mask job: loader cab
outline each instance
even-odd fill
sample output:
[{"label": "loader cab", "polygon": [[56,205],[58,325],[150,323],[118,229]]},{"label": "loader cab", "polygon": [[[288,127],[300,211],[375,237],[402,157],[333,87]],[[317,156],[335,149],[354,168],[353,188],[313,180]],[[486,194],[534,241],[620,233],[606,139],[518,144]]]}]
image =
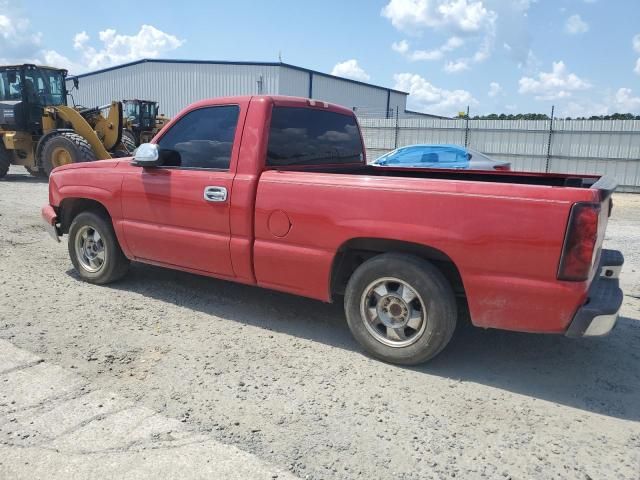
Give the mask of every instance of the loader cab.
[{"label": "loader cab", "polygon": [[14,66],[0,66],[0,128],[27,131],[37,134],[41,133],[43,112],[45,107],[67,105],[67,92],[65,82],[67,70],[26,64]]},{"label": "loader cab", "polygon": [[124,100],[123,103],[124,116],[128,124],[129,123],[133,130],[143,131],[153,129],[156,125],[156,119],[158,111],[158,103],[153,101],[139,100]]}]

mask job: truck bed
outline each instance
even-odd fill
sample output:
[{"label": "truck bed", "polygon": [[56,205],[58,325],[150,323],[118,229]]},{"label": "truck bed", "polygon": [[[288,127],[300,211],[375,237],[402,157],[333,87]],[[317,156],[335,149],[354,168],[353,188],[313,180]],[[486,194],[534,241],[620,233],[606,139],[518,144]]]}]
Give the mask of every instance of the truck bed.
[{"label": "truck bed", "polygon": [[325,173],[335,173],[384,177],[411,178],[418,178],[448,180],[486,182],[546,186],[557,187],[590,188],[600,180],[600,176],[551,173],[500,171],[455,170],[437,169],[427,169],[396,167],[379,167],[367,165],[347,168],[342,167],[313,169],[313,171]]}]

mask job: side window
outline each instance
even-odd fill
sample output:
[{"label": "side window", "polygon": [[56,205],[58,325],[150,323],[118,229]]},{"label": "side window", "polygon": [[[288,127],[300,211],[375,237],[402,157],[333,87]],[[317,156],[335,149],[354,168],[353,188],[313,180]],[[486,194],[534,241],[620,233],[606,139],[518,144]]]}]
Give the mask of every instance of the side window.
[{"label": "side window", "polygon": [[158,143],[159,149],[170,151],[175,154],[169,156],[172,160],[171,164],[180,168],[194,168],[229,169],[233,144],[239,113],[239,107],[235,105],[219,106],[202,108],[190,112],[183,117],[168,131],[163,136]]},{"label": "side window", "polygon": [[267,165],[272,166],[340,164],[357,163],[361,162],[363,157],[363,148],[359,130],[354,117],[329,111],[308,108],[292,107],[273,107],[267,153]]}]

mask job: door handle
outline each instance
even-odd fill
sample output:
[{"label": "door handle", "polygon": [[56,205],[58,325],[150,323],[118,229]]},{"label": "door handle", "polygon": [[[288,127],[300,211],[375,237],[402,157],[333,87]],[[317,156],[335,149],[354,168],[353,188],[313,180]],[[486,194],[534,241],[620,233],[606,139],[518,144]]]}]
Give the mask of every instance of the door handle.
[{"label": "door handle", "polygon": [[227,190],[225,187],[215,186],[207,186],[204,190],[204,200],[211,202],[225,202],[227,199]]}]

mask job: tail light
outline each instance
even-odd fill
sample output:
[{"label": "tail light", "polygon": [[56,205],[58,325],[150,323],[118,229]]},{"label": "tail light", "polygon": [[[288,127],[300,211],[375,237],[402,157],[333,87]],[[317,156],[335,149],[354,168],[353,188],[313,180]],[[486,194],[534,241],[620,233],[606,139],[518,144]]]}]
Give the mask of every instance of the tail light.
[{"label": "tail light", "polygon": [[511,169],[511,165],[509,164],[503,164],[501,165],[496,165],[494,166],[494,170],[503,171],[510,171]]},{"label": "tail light", "polygon": [[583,281],[588,279],[593,263],[598,233],[598,222],[600,210],[600,204],[594,203],[577,203],[572,206],[558,273],[558,280],[577,281]]}]

